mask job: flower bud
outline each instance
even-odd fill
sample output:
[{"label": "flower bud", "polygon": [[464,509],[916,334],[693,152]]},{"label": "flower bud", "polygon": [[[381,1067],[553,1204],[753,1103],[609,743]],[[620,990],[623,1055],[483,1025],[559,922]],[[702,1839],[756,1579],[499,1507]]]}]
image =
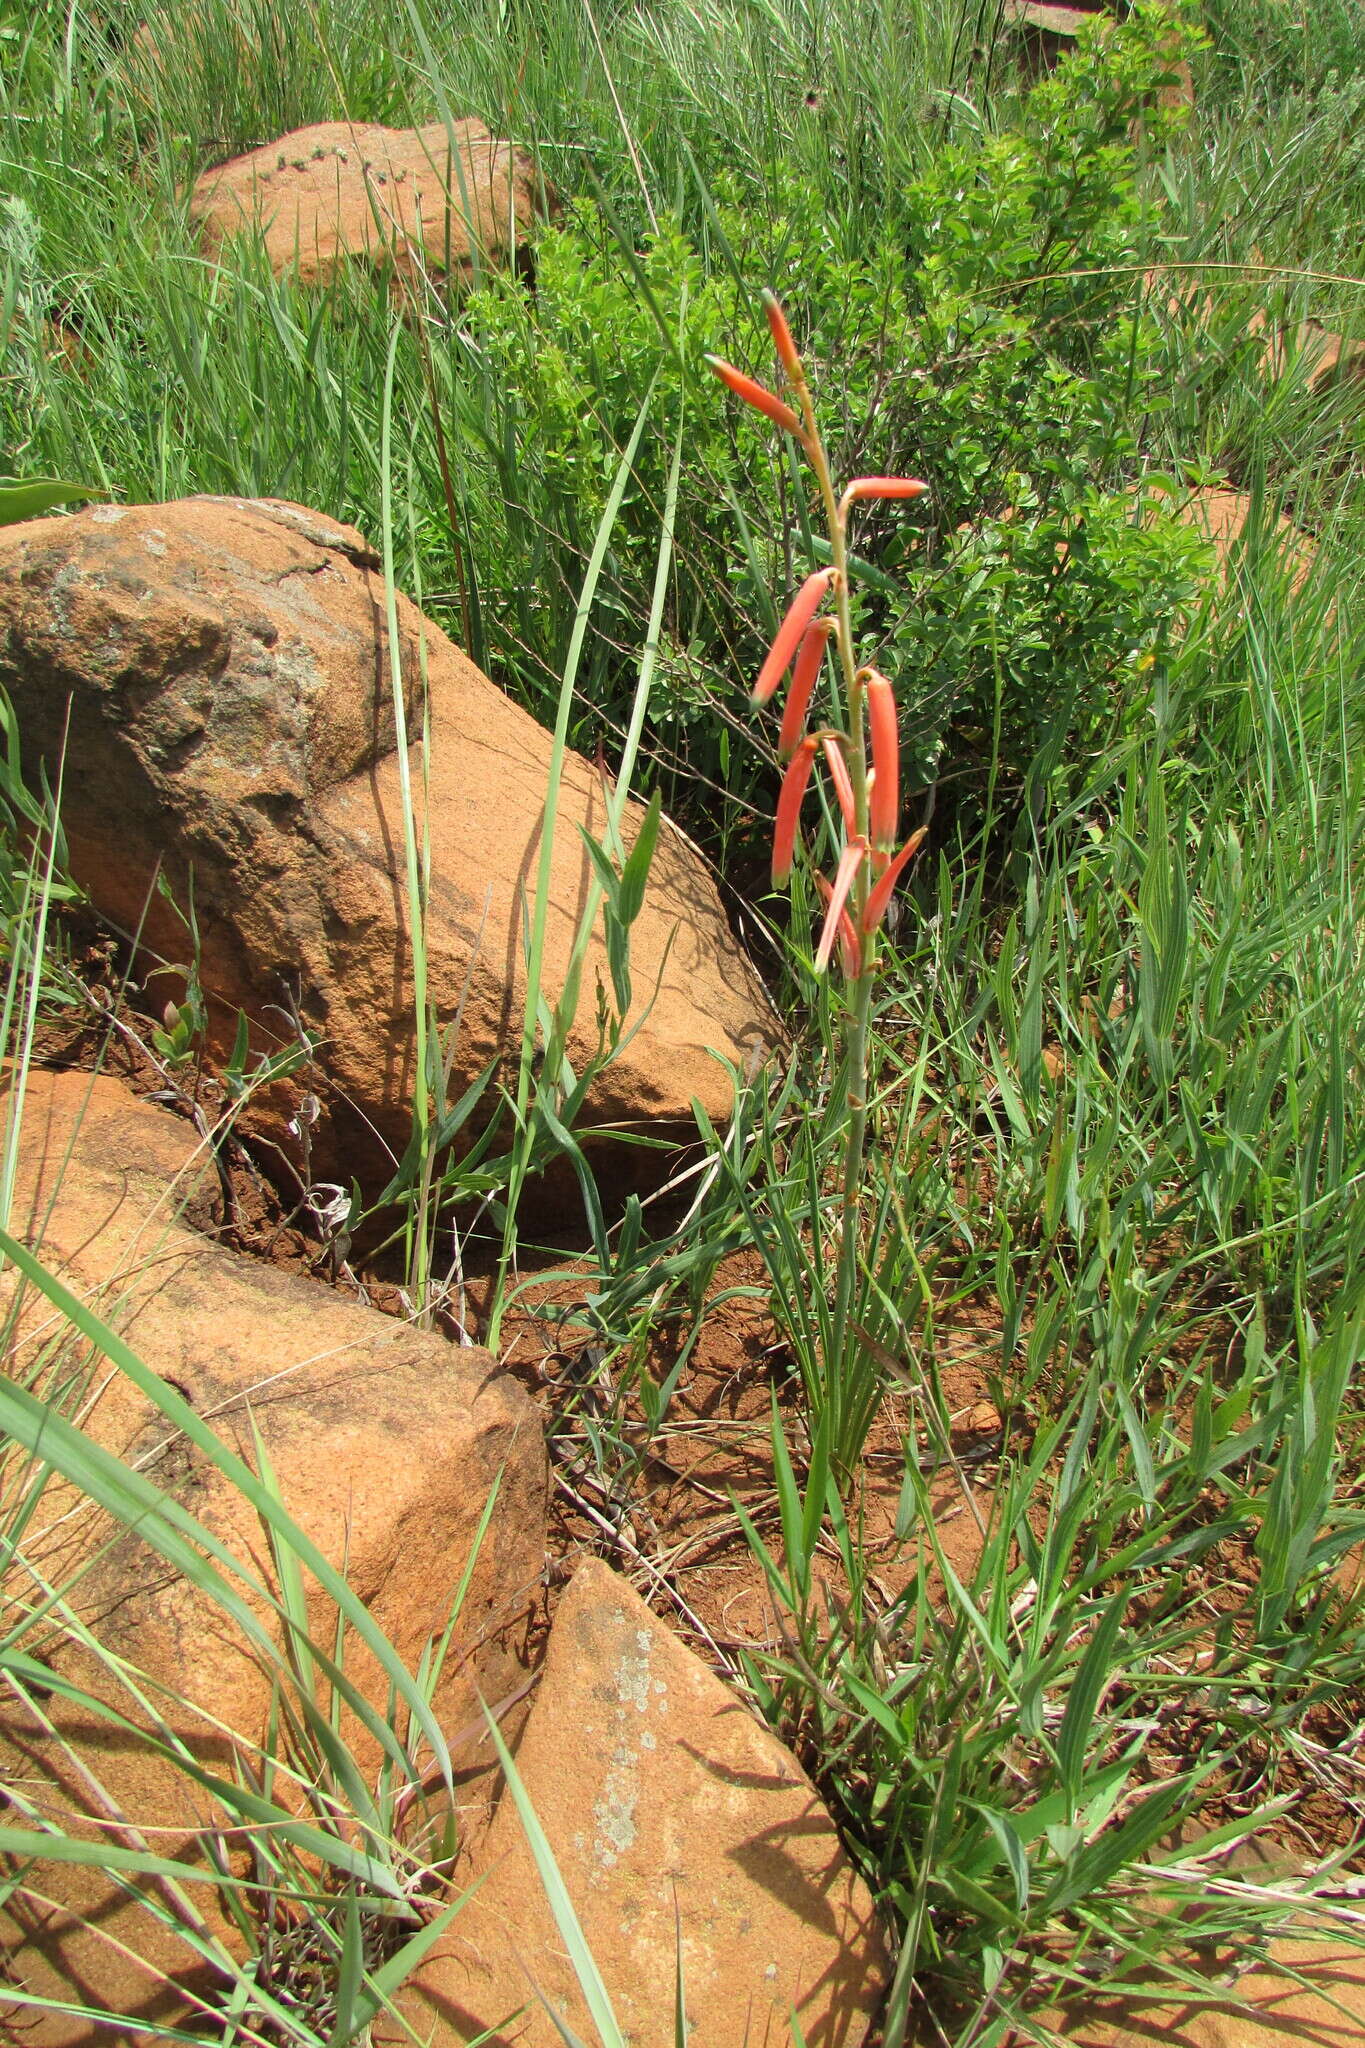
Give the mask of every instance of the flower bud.
[{"label": "flower bud", "polygon": [[884,916],[897,883],[904,868],[922,843],[926,835],[927,827],[920,827],[909,839],[896,857],[885,870],[870,893],[862,916],[862,928],[865,933],[875,932]]},{"label": "flower bud", "polygon": [[[837,930],[844,970],[848,979],[856,979],[861,970],[861,950],[856,929],[846,907],[839,914]],[[832,897],[832,887],[823,875],[817,874],[816,881],[822,897],[828,907]]]},{"label": "flower bud", "polygon": [[856,808],[850,777],[839,737],[831,732],[821,735],[827,765],[843,817],[847,833],[852,836],[857,830]]},{"label": "flower bud", "polygon": [[[849,892],[858,869],[868,850],[866,840],[854,839],[844,848],[829,896],[825,921],[814,964],[817,974],[825,971],[837,936]],[[861,969],[861,950],[857,943],[856,933],[852,933],[858,964],[854,974]]]},{"label": "flower bud", "polygon": [[752,698],[756,704],[766,703],[775,692],[809,624],[834,579],[835,570],[828,568],[815,572],[804,581],[788,609],[753,689]]},{"label": "flower bud", "polygon": [[807,737],[797,748],[785,774],[778,800],[773,844],[772,879],[774,888],[783,886],[789,878],[794,859],[796,835],[800,812],[819,742],[815,737]]},{"label": "flower bud", "polygon": [[787,375],[795,381],[802,373],[801,361],[782,308],[774,294],[765,290],[761,296],[779,359]]},{"label": "flower bud", "polygon": [[898,729],[894,693],[887,679],[875,670],[863,671],[874,774],[869,797],[869,825],[874,846],[888,849],[894,845],[897,831],[899,806]]},{"label": "flower bud", "polygon": [[838,513],[841,524],[853,503],[870,499],[912,499],[927,493],[929,486],[921,480],[874,476],[856,479],[847,486],[839,500]]},{"label": "flower bud", "polygon": [[823,662],[825,648],[834,629],[834,621],[826,618],[815,620],[808,628],[800,644],[778,740],[779,758],[788,759],[803,735],[811,697]]},{"label": "flower bud", "polygon": [[751,406],[763,413],[786,431],[798,437],[802,435],[801,422],[792,408],[753,379],[721,359],[708,355],[705,359],[710,367],[727,387]]}]

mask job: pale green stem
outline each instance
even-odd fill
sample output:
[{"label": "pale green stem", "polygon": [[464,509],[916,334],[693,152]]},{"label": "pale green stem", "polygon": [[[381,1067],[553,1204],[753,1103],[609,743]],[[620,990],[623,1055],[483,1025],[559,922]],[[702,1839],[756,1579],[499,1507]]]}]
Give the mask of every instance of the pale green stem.
[{"label": "pale green stem", "polygon": [[[402,329],[396,321],[391,337],[386,364],[381,417],[381,521],[387,643],[404,839],[409,947],[413,974],[414,1070],[412,1117],[421,1157],[426,1158],[431,1114],[428,1055],[429,1026],[425,899],[413,796],[394,564],[391,435],[396,356]],[[409,1263],[409,1276],[421,1321],[425,1319],[428,1304],[429,1258],[425,1219],[419,1215]],[[427,765],[423,757],[424,791]]]},{"label": "pale green stem", "polygon": [[[534,1075],[559,796],[568,744],[567,734],[578,669],[594,598],[618,512],[628,484],[657,383],[657,372],[647,389],[628,444],[620,460],[594,542],[580,596],[562,678],[551,748],[526,970],[526,998],[516,1094],[512,1161],[505,1199],[506,1217],[486,1344],[496,1353],[506,1302],[506,1281],[517,1246],[516,1223],[518,1206],[531,1164],[531,1089]],[[556,1007],[564,1038],[572,1021],[570,991],[563,991]],[[546,1068],[556,1067],[563,1051],[562,1039],[556,1048],[546,1042]],[[560,1076],[553,1070],[545,1072],[542,1085],[551,1092]]]}]

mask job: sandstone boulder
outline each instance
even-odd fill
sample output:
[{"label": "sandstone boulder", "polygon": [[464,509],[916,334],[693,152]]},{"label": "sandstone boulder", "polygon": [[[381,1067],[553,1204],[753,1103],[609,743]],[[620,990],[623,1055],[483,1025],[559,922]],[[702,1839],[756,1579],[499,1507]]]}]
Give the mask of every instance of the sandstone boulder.
[{"label": "sandstone boulder", "polygon": [[230,237],[259,231],[274,275],[293,273],[305,284],[327,284],[342,266],[355,261],[385,267],[400,277],[469,278],[479,266],[507,264],[525,249],[531,224],[547,197],[530,158],[471,118],[406,130],[346,122],[325,123],[297,130],[201,175],[194,188],[190,208],[205,254],[217,260]]},{"label": "sandstone boulder", "polygon": [[[545,1468],[542,1434],[531,1402],[487,1354],[395,1322],[305,1279],[270,1270],[218,1246],[175,1219],[175,1183],[207,1202],[212,1183],[194,1132],[109,1079],[31,1074],[12,1228],[250,1463],[259,1429],[289,1512],[354,1588],[411,1670],[447,1625],[485,1501],[497,1484],[497,1501],[433,1701],[439,1725],[452,1737],[476,1714],[478,1694],[502,1700],[521,1685],[527,1621],[543,1565]],[[203,1766],[231,1778],[236,1753],[253,1758],[270,1714],[271,1684],[237,1628],[153,1547],[63,1483],[50,1485],[25,1536],[29,1563],[60,1584],[106,1650],[142,1673],[145,1692]],[[98,2005],[145,2024],[185,2013],[181,1988],[203,1986],[211,1972],[113,1881],[71,1865],[50,1865],[12,1897],[0,1922],[1,1979]],[[53,1693],[39,1718],[8,1710],[0,1743],[0,1778],[78,1835],[117,1812],[171,1855],[200,1856],[193,1830],[212,1814],[212,1798],[141,1743]],[[57,1394],[93,1440],[148,1476],[259,1575],[272,1575],[264,1534],[252,1506],[126,1376],[73,1340],[53,1352],[54,1316],[44,1300],[25,1293],[4,1369]],[[137,1721],[140,1712],[90,1652],[54,1632],[48,1662]],[[343,1666],[382,1716],[389,1685],[372,1653],[350,1634]],[[24,2039],[45,2045],[88,2040],[88,2023],[24,2017]],[[341,1721],[364,1778],[375,1779],[376,1741],[348,1715]],[[314,1583],[308,1599],[315,1640],[332,1644],[331,1605]],[[223,1938],[234,1940],[203,1886],[195,1902]],[[33,1599],[32,1579],[7,1583],[9,1600]],[[13,1275],[0,1279],[0,1309],[15,1306]]]},{"label": "sandstone boulder", "polygon": [[1056,4],[1051,0],[1005,0],[1001,21],[1013,32],[1020,45],[1027,69],[1034,76],[1052,69],[1073,46],[1082,29],[1092,22],[1102,9]]},{"label": "sandstone boulder", "polygon": [[[518,1752],[519,1770],[552,1849],[625,2035],[636,2048],[671,2048],[679,1914],[690,2037],[704,2043],[786,2042],[793,2011],[811,2048],[858,2048],[886,1989],[888,1964],[869,1895],[842,1853],[829,1815],[792,1755],[604,1563],[582,1563],[558,1607],[542,1677]],[[554,2048],[563,2038],[533,1996],[527,1974],[580,2038],[595,2039],[511,1799],[505,1793],[478,1859],[485,1880],[442,1944],[419,1968],[399,2004],[405,2021],[434,2048],[453,2048],[491,2025],[493,2043]],[[530,2000],[520,2021],[499,2027]]]},{"label": "sandstone boulder", "polygon": [[[1260,368],[1273,381],[1290,374],[1302,374],[1309,392],[1322,399],[1343,391],[1350,397],[1365,389],[1365,340],[1343,336],[1316,320],[1286,321],[1258,306],[1251,311],[1239,333],[1260,337]],[[1173,320],[1214,328],[1219,304],[1206,275],[1196,264],[1186,274],[1153,267],[1144,274],[1144,290]],[[1243,277],[1232,274],[1219,280],[1235,285],[1256,280],[1273,282],[1277,274],[1274,266],[1266,264],[1259,250],[1253,249]]]},{"label": "sandstone boulder", "polygon": [[[0,679],[15,707],[28,772],[55,775],[64,749],[63,812],[72,870],[101,912],[171,963],[188,958],[185,922],[153,886],[158,873],[197,922],[213,1049],[230,1049],[239,1008],[252,1020],[261,1050],[288,1038],[290,1014],[319,1036],[332,1116],[314,1133],[314,1170],[376,1190],[407,1143],[414,1053],[400,777],[389,688],[383,575],[363,538],[321,515],[280,503],[201,498],[165,506],[107,507],[0,531]],[[453,1101],[499,1052],[519,1044],[524,997],[522,908],[534,898],[550,755],[550,739],[400,594],[397,610],[405,687],[415,707],[424,644],[432,737],[425,823],[431,842],[428,989],[443,1030],[459,1019],[450,1085]],[[762,986],[730,934],[712,879],[683,838],[665,823],[632,942],[633,1036],[589,1098],[594,1123],[690,1128],[691,1097],[724,1120],[732,1088],[713,1051],[740,1063],[777,1034]],[[593,873],[578,827],[601,837],[605,802],[598,773],[571,754],[561,780],[547,936],[545,994],[559,994]],[[578,1073],[598,1047],[596,987],[612,987],[599,928],[588,955],[569,1055]],[[631,842],[643,813],[632,805],[624,831]],[[422,768],[414,748],[411,780],[421,802]]]},{"label": "sandstone boulder", "polygon": [[1003,17],[1006,22],[1039,29],[1061,37],[1075,38],[1098,14],[1108,15],[1104,6],[1069,6],[1053,4],[1053,0],[1007,0]]},{"label": "sandstone boulder", "polygon": [[[1245,492],[1214,487],[1201,487],[1170,507],[1175,516],[1194,529],[1213,546],[1219,572],[1224,576],[1235,559],[1253,511],[1253,499]],[[1309,575],[1317,552],[1311,539],[1300,531],[1287,516],[1281,515],[1276,523],[1276,543],[1295,590],[1300,588]]]},{"label": "sandstone boulder", "polygon": [[1248,328],[1268,334],[1261,361],[1267,376],[1277,378],[1301,367],[1311,393],[1323,398],[1341,388],[1365,390],[1365,341],[1348,339],[1313,320],[1301,322],[1292,328],[1272,325],[1263,315],[1253,315]]}]

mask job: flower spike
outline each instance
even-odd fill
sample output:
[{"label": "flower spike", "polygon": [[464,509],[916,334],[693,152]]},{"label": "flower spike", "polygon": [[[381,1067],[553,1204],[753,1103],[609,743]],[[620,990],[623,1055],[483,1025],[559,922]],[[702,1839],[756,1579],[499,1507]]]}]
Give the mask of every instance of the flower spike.
[{"label": "flower spike", "polygon": [[816,973],[823,973],[828,965],[848,895],[857,871],[868,851],[867,842],[856,838],[844,847],[829,896],[825,921],[814,964]]},{"label": "flower spike", "polygon": [[922,480],[875,476],[856,479],[847,486],[840,499],[838,508],[840,523],[846,518],[848,510],[856,502],[869,499],[911,499],[926,494],[929,487]]},{"label": "flower spike", "polygon": [[876,931],[885,914],[897,882],[903,870],[925,839],[928,827],[920,827],[909,839],[896,857],[885,870],[869,895],[862,918],[863,932],[868,933]]},{"label": "flower spike", "polygon": [[712,370],[729,389],[751,406],[763,413],[786,431],[799,438],[803,435],[802,423],[791,407],[753,379],[722,359],[709,355],[705,359]]},{"label": "flower spike", "polygon": [[779,359],[785,372],[794,381],[800,377],[802,369],[801,361],[780,303],[772,292],[765,290],[762,294],[762,300]]},{"label": "flower spike", "polygon": [[778,801],[773,843],[772,880],[774,887],[782,887],[789,879],[794,858],[796,835],[801,807],[819,743],[815,737],[806,737],[796,750],[785,774]]},{"label": "flower spike", "polygon": [[752,702],[765,704],[775,692],[810,622],[833,581],[836,572],[831,567],[815,572],[804,581],[788,609],[753,689]]},{"label": "flower spike", "polygon": [[811,697],[823,663],[825,646],[834,630],[834,623],[830,618],[814,620],[804,635],[796,659],[778,741],[779,759],[789,758],[803,734]]},{"label": "flower spike", "polygon": [[876,670],[864,670],[860,675],[865,687],[874,777],[870,779],[869,820],[873,844],[880,849],[890,849],[895,842],[899,809],[898,729],[894,694],[890,682]]}]

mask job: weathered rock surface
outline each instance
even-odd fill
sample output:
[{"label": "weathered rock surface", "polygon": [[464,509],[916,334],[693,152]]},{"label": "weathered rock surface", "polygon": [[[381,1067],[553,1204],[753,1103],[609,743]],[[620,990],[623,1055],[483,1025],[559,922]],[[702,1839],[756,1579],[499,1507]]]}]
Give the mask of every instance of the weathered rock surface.
[{"label": "weathered rock surface", "polygon": [[[887,1961],[867,1891],[842,1855],[829,1815],[791,1755],[605,1564],[581,1564],[556,1613],[543,1676],[518,1751],[518,1765],[627,2038],[635,2048],[672,2048],[676,1962],[675,1901],[680,1918],[688,2019],[697,2042],[786,2041],[793,2009],[811,2048],[858,2048],[886,1987]],[[406,2021],[436,2048],[452,2048],[532,2002],[524,2017],[492,2037],[525,2048],[555,2048],[561,2037],[532,1996],[525,1970],[582,2038],[594,2037],[511,1800],[505,1793],[478,1862],[488,1875],[444,1942],[419,1968],[400,2004]]]},{"label": "weathered rock surface", "polygon": [[1031,29],[1070,42],[1104,9],[1054,4],[1049,0],[1006,0],[1002,20],[1022,29]]},{"label": "weathered rock surface", "polygon": [[1093,2014],[1069,2019],[1063,2031],[1080,2048],[1264,2048],[1356,2048],[1365,2034],[1365,1958],[1359,1948],[1330,1937],[1320,1940],[1285,1938],[1271,1944],[1270,1961],[1283,1969],[1259,1967],[1240,1977],[1224,2003],[1144,2001],[1135,1995],[1097,2003]]},{"label": "weathered rock surface", "polygon": [[[400,780],[389,686],[383,577],[360,535],[318,514],[280,503],[201,498],[164,506],[105,507],[0,531],[0,681],[14,703],[29,773],[45,762],[54,781],[64,746],[63,814],[73,870],[100,911],[171,963],[187,959],[186,927],[152,885],[159,870],[180,906],[195,905],[213,1050],[229,1051],[239,1008],[253,1021],[262,1050],[288,1039],[287,1012],[320,1035],[332,1117],[315,1131],[314,1170],[376,1190],[407,1143],[414,1059]],[[427,933],[429,992],[443,1027],[461,1014],[450,1090],[457,1096],[498,1051],[519,1043],[523,1003],[522,898],[534,899],[550,739],[400,594],[397,611],[405,687],[414,702],[425,641],[432,734],[426,824],[433,863]],[[692,1096],[724,1120],[732,1089],[712,1050],[740,1063],[777,1033],[763,988],[730,934],[713,882],[683,837],[665,823],[631,948],[636,1032],[589,1098],[594,1122],[689,1128]],[[570,754],[560,788],[543,987],[551,1000],[562,987],[592,870],[577,827],[602,835],[605,801],[597,772]],[[596,985],[611,988],[601,936],[593,937],[569,1054],[578,1073],[597,1048]],[[277,1099],[273,1135],[283,1138],[288,1103]],[[624,831],[631,842],[643,813],[632,805]],[[420,799],[422,772],[414,749],[412,781]]]},{"label": "weathered rock surface", "polygon": [[[385,1318],[310,1281],[263,1267],[213,1243],[176,1220],[176,1183],[204,1210],[216,1182],[190,1129],[107,1078],[31,1074],[13,1226],[68,1286],[93,1304],[232,1447],[254,1463],[253,1426],[261,1432],[288,1511],[349,1581],[411,1668],[446,1625],[485,1501],[501,1473],[496,1507],[434,1700],[438,1722],[451,1736],[477,1713],[475,1690],[504,1698],[522,1679],[526,1619],[543,1566],[545,1465],[541,1427],[530,1401],[487,1355]],[[235,1734],[248,1756],[265,1731],[271,1687],[232,1623],[147,1543],[123,1531],[64,1483],[50,1486],[27,1537],[28,1556],[58,1583],[77,1573],[70,1600],[106,1648],[146,1674],[148,1694],[207,1768],[231,1777]],[[11,1974],[30,1987],[87,1997],[129,2017],[167,2018],[181,2003],[156,1972],[191,1982],[189,1952],[100,1875],[55,1865],[41,1873],[50,1905],[16,1897],[0,1925]],[[124,1375],[74,1341],[43,1366],[40,1386],[73,1381],[66,1405],[93,1438],[151,1478],[257,1574],[270,1572],[261,1526],[250,1506]],[[199,1854],[187,1833],[213,1802],[142,1746],[52,1695],[45,1709],[118,1810],[169,1854]],[[46,1813],[88,1814],[91,1788],[42,1723],[8,1709],[0,1749],[0,1776]],[[28,1294],[6,1371],[31,1371],[54,1333],[48,1304]],[[90,1655],[69,1643],[55,1646],[52,1663],[138,1720],[138,1711]],[[371,1653],[350,1637],[344,1666],[382,1715],[388,1685]],[[45,2044],[88,2040],[85,2022],[25,2022],[24,2039]],[[331,1643],[330,1605],[314,1585],[309,1613],[318,1641]],[[378,1753],[372,1737],[348,1726],[363,1775],[372,1778]],[[210,1888],[196,1887],[196,1904],[214,1920]],[[13,1299],[11,1278],[0,1284],[0,1306]]]},{"label": "weathered rock surface", "polygon": [[1056,4],[1049,0],[1004,0],[1001,21],[1013,39],[1022,68],[1031,79],[1048,73],[1072,50],[1082,29],[1096,18],[1096,12],[1088,8]]},{"label": "weathered rock surface", "polygon": [[522,251],[544,196],[533,164],[524,152],[492,137],[482,122],[466,119],[400,131],[373,124],[326,123],[297,130],[201,175],[191,197],[191,214],[206,254],[217,259],[232,236],[259,230],[274,275],[294,272],[304,284],[327,284],[346,263],[359,260],[409,278],[470,276],[479,265],[503,265]]}]

